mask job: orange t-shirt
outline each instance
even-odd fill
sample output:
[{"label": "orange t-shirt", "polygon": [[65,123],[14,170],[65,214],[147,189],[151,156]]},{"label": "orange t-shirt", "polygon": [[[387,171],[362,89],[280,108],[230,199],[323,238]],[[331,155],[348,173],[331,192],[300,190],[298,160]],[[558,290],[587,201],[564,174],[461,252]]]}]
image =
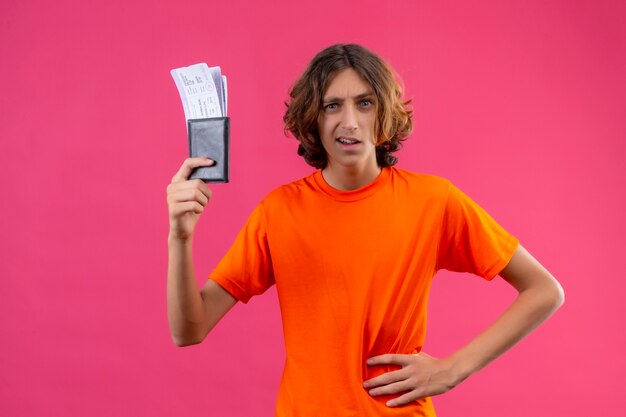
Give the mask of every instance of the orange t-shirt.
[{"label": "orange t-shirt", "polygon": [[367,367],[366,359],[385,353],[415,353],[421,350],[425,338],[427,300],[432,279],[438,269],[470,272],[491,280],[506,266],[519,242],[501,227],[483,210],[447,180],[433,176],[412,173],[391,167],[384,169],[373,183],[353,191],[337,191],[325,182],[320,171],[274,190],[257,206],[231,248],[210,276],[236,298],[244,303],[276,283],[283,322],[286,358],[276,406],[276,416],[302,417],[338,416],[436,416],[429,397],[398,408],[388,408],[384,402],[399,395],[372,397],[363,387],[363,381],[396,368],[387,366]]}]

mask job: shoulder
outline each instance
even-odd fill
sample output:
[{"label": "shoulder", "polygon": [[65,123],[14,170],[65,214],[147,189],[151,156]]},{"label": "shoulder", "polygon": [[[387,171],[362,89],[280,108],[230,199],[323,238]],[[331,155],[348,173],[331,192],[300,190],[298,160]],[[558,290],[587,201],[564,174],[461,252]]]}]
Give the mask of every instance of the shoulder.
[{"label": "shoulder", "polygon": [[305,195],[311,194],[316,190],[314,178],[315,172],[307,176],[277,187],[266,195],[260,203],[265,206],[269,206],[286,203],[295,199],[301,198]]},{"label": "shoulder", "polygon": [[392,185],[397,188],[407,188],[413,192],[417,192],[423,195],[431,195],[443,198],[446,198],[451,188],[453,188],[451,181],[445,178],[434,175],[414,172],[394,167],[390,167],[391,173]]}]

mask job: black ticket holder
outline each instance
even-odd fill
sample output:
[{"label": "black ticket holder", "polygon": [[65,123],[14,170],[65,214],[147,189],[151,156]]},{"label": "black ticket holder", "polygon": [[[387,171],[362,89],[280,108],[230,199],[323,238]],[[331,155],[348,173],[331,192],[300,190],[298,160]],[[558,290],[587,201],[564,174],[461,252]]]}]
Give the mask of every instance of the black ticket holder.
[{"label": "black ticket holder", "polygon": [[189,153],[191,157],[206,157],[216,161],[213,166],[195,168],[190,175],[190,179],[200,179],[205,182],[216,183],[225,183],[229,182],[229,151],[230,117],[220,117],[218,118],[194,119],[188,120]]}]

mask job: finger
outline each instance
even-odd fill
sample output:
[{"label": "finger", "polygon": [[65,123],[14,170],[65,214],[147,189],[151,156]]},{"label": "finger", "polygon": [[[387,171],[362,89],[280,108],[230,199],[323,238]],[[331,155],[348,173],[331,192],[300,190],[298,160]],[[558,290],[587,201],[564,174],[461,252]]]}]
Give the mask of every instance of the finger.
[{"label": "finger", "polygon": [[396,382],[386,385],[375,388],[368,391],[370,395],[374,396],[383,395],[394,394],[409,391],[413,389],[409,380],[406,379],[401,381]]},{"label": "finger", "polygon": [[379,365],[385,365],[392,364],[404,366],[409,364],[411,355],[401,354],[385,354],[376,356],[369,358],[366,362],[368,366]]},{"label": "finger", "polygon": [[406,369],[397,370],[385,373],[369,380],[365,381],[363,384],[366,389],[382,386],[405,380],[409,377],[409,373]]},{"label": "finger", "polygon": [[171,217],[177,217],[187,213],[194,213],[199,214],[203,212],[204,208],[202,205],[197,202],[193,201],[184,202],[178,203],[171,205],[170,210]]},{"label": "finger", "polygon": [[194,168],[205,166],[211,166],[215,164],[215,161],[205,158],[195,157],[197,158],[187,158],[172,179],[171,183],[186,181]]},{"label": "finger", "polygon": [[387,401],[386,405],[389,407],[396,407],[408,404],[421,398],[427,397],[420,389],[416,389],[394,399]]},{"label": "finger", "polygon": [[167,187],[167,194],[174,194],[182,190],[195,189],[199,190],[203,194],[204,194],[209,201],[212,195],[212,191],[208,188],[204,182],[198,179],[197,179],[174,183],[170,183]]},{"label": "finger", "polygon": [[200,203],[203,207],[209,202],[209,198],[198,189],[186,189],[188,190],[183,190],[173,193],[168,194],[167,200],[170,204],[190,201],[194,201]]}]

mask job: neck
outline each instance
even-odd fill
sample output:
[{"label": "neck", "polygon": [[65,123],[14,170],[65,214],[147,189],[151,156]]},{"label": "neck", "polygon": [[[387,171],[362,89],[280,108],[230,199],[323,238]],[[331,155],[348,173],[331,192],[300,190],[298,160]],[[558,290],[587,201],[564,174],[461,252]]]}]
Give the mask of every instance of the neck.
[{"label": "neck", "polygon": [[377,164],[358,167],[359,166],[349,166],[351,167],[332,165],[329,160],[329,165],[321,171],[325,181],[332,187],[341,191],[351,191],[366,186],[375,180],[381,172],[381,168]]}]

